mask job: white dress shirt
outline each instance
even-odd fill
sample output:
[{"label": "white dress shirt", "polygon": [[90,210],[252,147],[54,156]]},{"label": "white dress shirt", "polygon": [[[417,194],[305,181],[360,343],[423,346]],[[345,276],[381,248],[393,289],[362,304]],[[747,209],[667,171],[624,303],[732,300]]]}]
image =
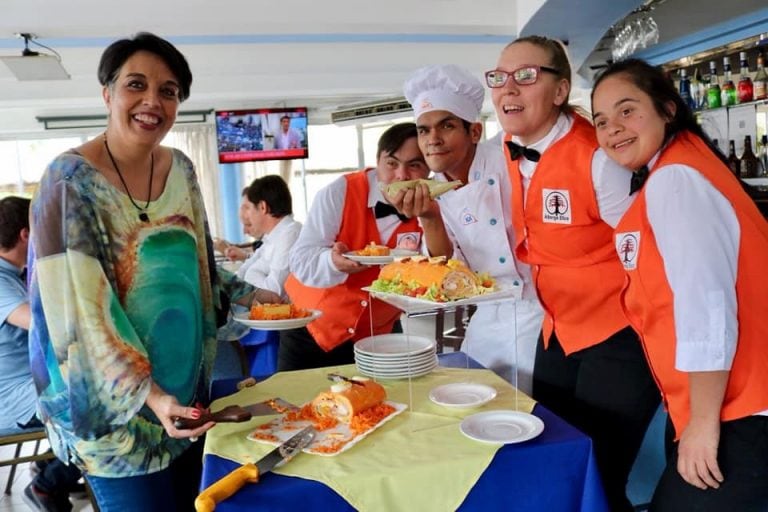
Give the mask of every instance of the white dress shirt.
[{"label": "white dress shirt", "polygon": [[[346,282],[348,274],[337,269],[331,260],[331,249],[336,240],[340,230],[346,194],[346,178],[340,177],[317,193],[300,234],[290,253],[290,270],[302,284],[325,289]],[[375,219],[382,242],[386,242],[401,222],[396,215]],[[366,169],[369,187],[368,207],[373,209],[376,203],[384,200],[377,181],[375,169]],[[350,250],[361,249],[349,247]]]},{"label": "white dress shirt", "polygon": [[237,272],[238,277],[259,288],[267,289],[285,297],[284,284],[289,272],[288,256],[291,248],[299,235],[302,224],[294,220],[292,215],[285,215],[271,231],[262,237],[262,244],[242,265]]},{"label": "white dress shirt", "polygon": [[732,205],[701,173],[685,165],[676,164],[662,167],[651,174],[645,185],[647,216],[663,260],[665,273],[672,291],[676,341],[676,368],[684,372],[729,370],[735,354],[738,332],[736,284],[740,238],[740,226]]},{"label": "white dress shirt", "polygon": [[[603,221],[614,228],[636,196],[629,196],[629,190],[632,173],[609,158],[602,149],[597,149],[593,156],[592,165],[592,179],[600,215]],[[572,118],[565,114],[560,114],[556,123],[550,131],[540,140],[527,146],[538,151],[543,154],[546,149],[570,132],[573,122]],[[537,161],[536,163],[521,157],[519,165],[520,171],[523,178],[524,198],[527,198],[528,186],[537,166]],[[512,140],[520,145],[520,140],[513,136]]]}]

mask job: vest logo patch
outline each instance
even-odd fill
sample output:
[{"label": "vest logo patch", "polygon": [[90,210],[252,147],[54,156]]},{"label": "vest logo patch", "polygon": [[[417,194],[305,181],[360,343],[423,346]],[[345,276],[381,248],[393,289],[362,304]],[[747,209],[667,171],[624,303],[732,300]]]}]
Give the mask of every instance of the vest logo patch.
[{"label": "vest logo patch", "polygon": [[568,190],[550,189],[544,189],[542,190],[543,198],[542,221],[546,223],[571,224],[572,219],[571,215],[570,194]]},{"label": "vest logo patch", "polygon": [[620,260],[625,270],[635,270],[637,267],[637,259],[639,251],[640,239],[640,232],[638,231],[630,232],[616,233],[615,238],[616,249]]},{"label": "vest logo patch", "polygon": [[397,239],[396,248],[409,250],[412,251],[419,251],[420,236],[420,232],[408,232],[404,233],[397,234]]},{"label": "vest logo patch", "polygon": [[461,221],[462,225],[468,225],[473,224],[478,222],[477,218],[474,214],[470,212],[468,208],[464,208],[461,213]]}]

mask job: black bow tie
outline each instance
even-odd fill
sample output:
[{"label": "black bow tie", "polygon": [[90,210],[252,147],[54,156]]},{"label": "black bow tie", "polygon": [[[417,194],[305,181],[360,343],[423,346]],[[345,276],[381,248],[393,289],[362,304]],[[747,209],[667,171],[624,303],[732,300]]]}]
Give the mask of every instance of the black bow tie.
[{"label": "black bow tie", "polygon": [[649,170],[647,166],[644,166],[638,170],[633,172],[631,179],[630,186],[630,191],[629,196],[640,190],[643,186],[649,175]]},{"label": "black bow tie", "polygon": [[255,241],[254,241],[252,245],[252,248],[254,251],[258,249],[262,246],[264,242],[260,239]]},{"label": "black bow tie", "polygon": [[404,222],[408,220],[408,217],[399,213],[395,207],[390,204],[384,202],[378,201],[375,205],[374,209],[375,217],[377,219],[386,217],[392,215],[397,215],[401,222]]},{"label": "black bow tie", "polygon": [[511,141],[507,141],[506,144],[510,152],[510,157],[513,161],[519,159],[521,156],[532,162],[538,162],[540,158],[540,153],[536,150],[529,148],[525,146],[519,145]]}]

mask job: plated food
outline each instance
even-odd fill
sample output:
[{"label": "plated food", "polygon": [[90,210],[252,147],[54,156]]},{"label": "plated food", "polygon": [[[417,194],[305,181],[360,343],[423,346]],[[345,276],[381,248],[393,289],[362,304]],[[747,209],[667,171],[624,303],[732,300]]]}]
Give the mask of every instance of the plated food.
[{"label": "plated food", "polygon": [[292,304],[268,304],[260,304],[252,306],[250,310],[249,319],[254,320],[281,320],[311,317],[312,311],[296,307]]},{"label": "plated food", "polygon": [[386,256],[390,255],[391,249],[387,246],[383,245],[379,245],[372,241],[361,250],[352,251],[353,253],[359,256]]},{"label": "plated food", "polygon": [[405,258],[386,265],[381,269],[377,280],[372,283],[370,287],[372,291],[391,293],[438,302],[446,302],[463,299],[495,291],[495,282],[488,274],[477,274],[473,272],[461,261],[452,259],[447,260],[443,257],[433,258],[418,256]]},{"label": "plated food", "polygon": [[[263,304],[255,307],[250,311],[239,312],[233,315],[234,320],[253,329],[270,330],[284,330],[298,328],[305,326],[322,315],[322,311],[314,309],[309,309],[305,310],[289,305],[279,305]],[[253,317],[264,318],[262,319],[254,319]]]},{"label": "plated food", "polygon": [[313,442],[303,451],[320,455],[335,455],[348,449],[374,430],[404,410],[407,406],[386,400],[386,392],[381,385],[365,377],[352,377],[352,382],[341,382],[333,384],[329,390],[320,393],[312,400],[297,410],[288,411],[282,416],[260,426],[247,437],[252,440],[274,444],[278,444],[300,429],[312,425],[318,432]]},{"label": "plated food", "polygon": [[424,184],[428,186],[431,198],[433,199],[449,191],[461,186],[462,182],[458,180],[447,182],[439,181],[431,179],[418,179],[416,180],[398,181],[387,184],[381,184],[382,191],[391,197],[395,196],[401,190],[413,189],[420,184]]}]

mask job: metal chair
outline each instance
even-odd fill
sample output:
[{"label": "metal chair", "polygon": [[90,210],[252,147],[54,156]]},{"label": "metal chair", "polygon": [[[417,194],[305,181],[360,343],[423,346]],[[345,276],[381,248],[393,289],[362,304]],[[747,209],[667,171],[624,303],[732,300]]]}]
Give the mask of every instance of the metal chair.
[{"label": "metal chair", "polygon": [[[0,460],[0,467],[6,466],[10,466],[10,471],[7,480],[5,490],[5,495],[10,495],[13,482],[15,477],[17,465],[28,462],[54,458],[53,452],[49,452],[39,453],[41,440],[42,441],[47,439],[45,430],[41,428],[36,429],[22,430],[8,430],[0,431],[0,446],[11,445],[16,445],[13,458]],[[34,448],[31,455],[21,455],[23,445],[28,442],[34,442]]]}]

